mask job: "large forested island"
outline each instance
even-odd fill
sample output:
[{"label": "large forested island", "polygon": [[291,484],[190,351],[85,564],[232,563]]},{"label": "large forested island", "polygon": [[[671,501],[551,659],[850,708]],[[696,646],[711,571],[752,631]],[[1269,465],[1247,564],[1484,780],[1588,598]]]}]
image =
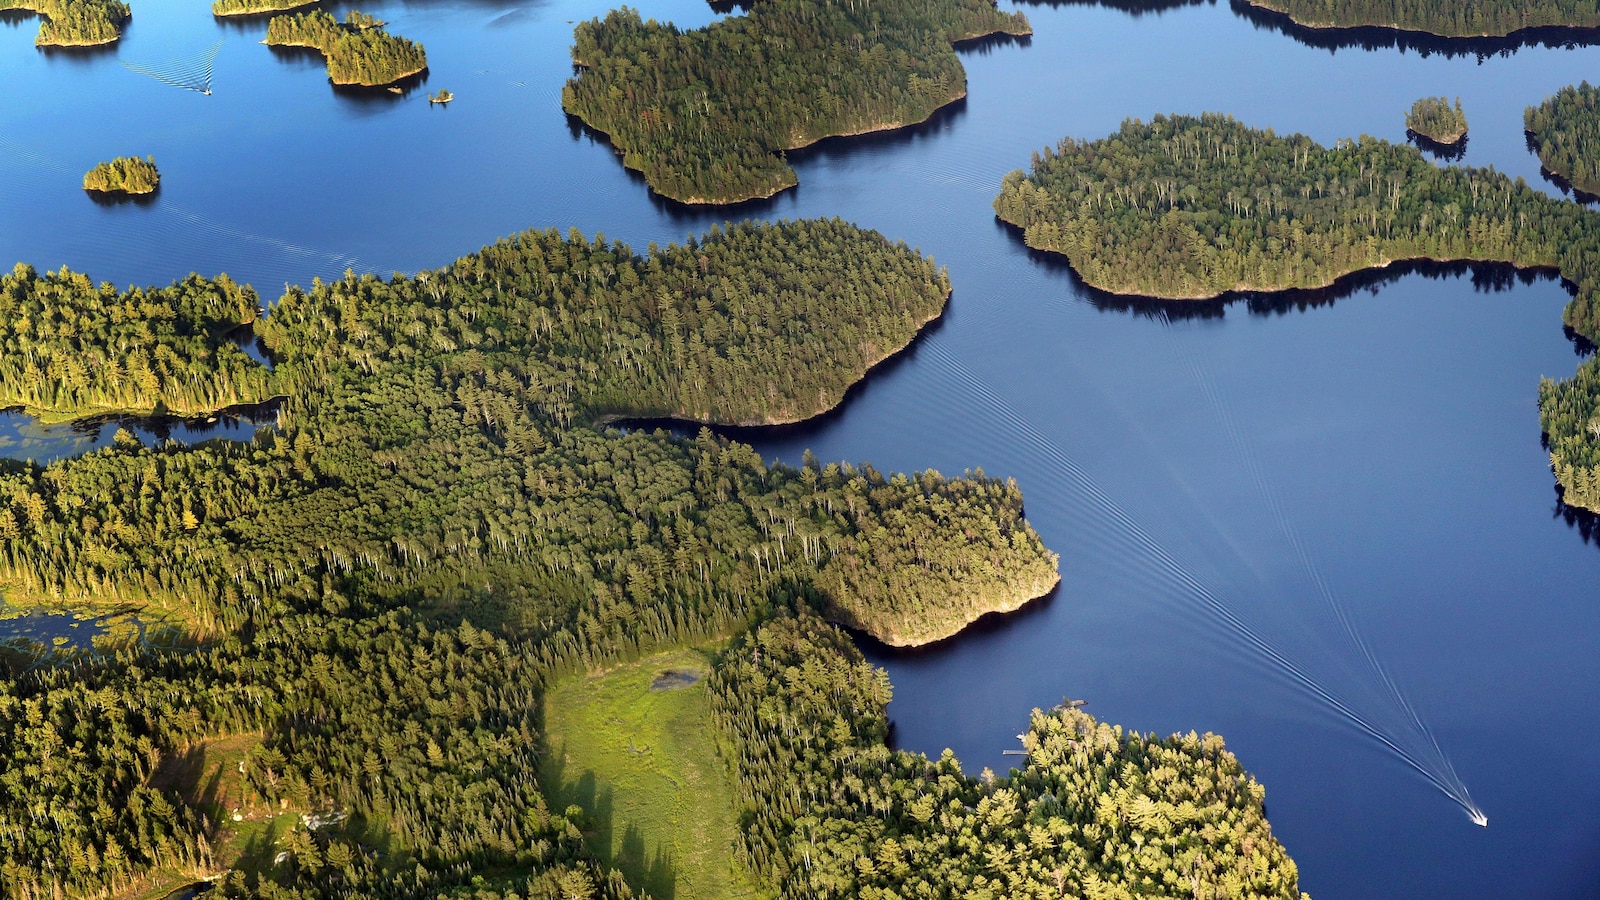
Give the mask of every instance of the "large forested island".
[{"label": "large forested island", "polygon": [[1456,0],[1425,0],[1421,2],[1397,3],[1386,0],[1241,0],[1251,5],[1283,14],[1301,26],[1317,29],[1375,27],[1417,32],[1450,38],[1499,37],[1534,28],[1600,28],[1600,7],[1588,0],[1541,0],[1537,2],[1515,2],[1511,0],[1475,0],[1471,2]]},{"label": "large forested island", "polygon": [[[663,415],[727,422],[785,418],[825,409],[880,356],[908,343],[949,290],[941,273],[911,249],[834,220],[731,227],[641,256],[605,239],[531,231],[416,277],[354,276],[289,291],[254,328],[275,361],[261,377],[287,396],[277,426],[244,443],[146,447],[125,433],[108,449],[44,466],[8,462],[0,475],[0,569],[9,601],[161,609],[197,643],[186,653],[137,647],[30,670],[0,684],[0,871],[16,898],[145,893],[212,876],[218,898],[630,898],[639,886],[592,856],[584,808],[548,806],[540,705],[549,683],[691,641],[724,644],[711,662],[707,729],[722,749],[739,864],[779,897],[1198,895],[1296,900],[1297,872],[1263,819],[1263,793],[1213,735],[1159,739],[1098,724],[1072,708],[1037,713],[1026,735],[1023,773],[998,781],[886,746],[889,685],[827,617],[912,643],[955,632],[984,608],[1009,608],[1054,582],[1056,561],[1023,519],[1016,486],[973,475],[882,475],[864,465],[766,465],[750,447],[702,431],[694,438],[595,427],[614,416]],[[199,347],[221,347],[254,296],[227,282],[192,278],[154,295],[179,318],[144,338],[187,364],[190,383],[233,379]],[[85,279],[20,270],[13,291],[50,291],[62,319],[115,304]],[[60,354],[116,359],[116,329],[97,328]]]},{"label": "large forested island", "polygon": [[639,170],[655,192],[685,203],[728,203],[771,196],[798,183],[796,174],[778,154],[829,137],[892,129],[925,121],[939,108],[966,95],[966,75],[951,43],[999,33],[1026,34],[1030,28],[1021,13],[1000,13],[993,0],[875,0],[871,3],[836,3],[819,0],[762,0],[745,13],[687,32],[625,8],[577,26],[573,57],[581,72],[563,89],[563,108],[610,138],[628,168]]},{"label": "large forested island", "polygon": [[[1600,335],[1600,216],[1572,202],[1550,197],[1490,169],[1434,166],[1417,149],[1364,136],[1326,148],[1306,137],[1250,128],[1226,115],[1129,120],[1110,137],[1090,142],[1068,139],[1034,157],[1032,171],[1007,174],[994,208],[1001,219],[1021,229],[1028,246],[1065,255],[1089,285],[1114,293],[1174,299],[1208,298],[1230,293],[1325,287],[1350,274],[1407,260],[1506,262],[1524,268],[1557,269],[1576,292],[1564,315],[1567,326],[1591,340]],[[1570,416],[1545,416],[1553,446],[1570,448],[1552,462],[1570,503],[1588,506],[1596,499],[1576,486],[1596,476],[1596,453],[1574,453],[1567,439],[1600,441],[1600,434]]]},{"label": "large forested island", "polygon": [[1585,83],[1564,87],[1540,104],[1525,110],[1525,128],[1545,169],[1579,191],[1592,195],[1600,195],[1600,90]]},{"label": "large forested island", "polygon": [[334,84],[376,87],[393,84],[421,73],[427,68],[426,54],[422,45],[408,39],[389,34],[374,17],[351,10],[342,24],[326,11],[315,10],[309,13],[278,16],[269,21],[265,43],[272,46],[310,48],[326,56],[328,74]]},{"label": "large forested island", "polygon": [[34,42],[40,46],[74,47],[97,46],[116,42],[121,36],[121,26],[132,16],[128,4],[119,0],[0,0],[0,11],[15,10],[34,12],[44,18]]}]

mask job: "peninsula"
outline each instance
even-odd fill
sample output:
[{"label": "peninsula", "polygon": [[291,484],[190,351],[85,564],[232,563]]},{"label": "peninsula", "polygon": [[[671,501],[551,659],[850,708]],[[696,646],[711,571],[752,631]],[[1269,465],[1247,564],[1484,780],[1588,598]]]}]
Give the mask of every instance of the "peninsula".
[{"label": "peninsula", "polygon": [[817,0],[763,0],[747,12],[690,32],[642,18],[626,7],[577,26],[572,57],[581,70],[563,89],[563,109],[609,137],[627,167],[641,172],[652,189],[665,197],[692,204],[725,204],[772,196],[799,183],[781,152],[802,148],[825,138],[890,130],[923,122],[944,106],[966,95],[966,76],[952,44],[991,35],[1031,33],[1025,16],[998,11],[993,0],[876,0],[869,4],[821,2]]},{"label": "peninsula", "polygon": [[317,5],[321,0],[215,0],[212,4],[212,14],[217,17],[253,16],[287,12]]},{"label": "peninsula", "polygon": [[1586,195],[1600,195],[1600,90],[1583,81],[1580,85],[1564,87],[1540,104],[1525,110],[1525,130],[1545,170]]},{"label": "peninsula", "polygon": [[390,35],[373,16],[351,10],[342,24],[326,11],[315,10],[308,13],[273,17],[269,22],[265,43],[271,46],[310,48],[326,56],[329,77],[334,84],[373,87],[390,85],[421,73],[427,69],[426,53],[422,45],[401,37]]},{"label": "peninsula", "polygon": [[36,13],[43,18],[34,44],[43,47],[87,47],[114,43],[121,38],[121,26],[131,18],[130,6],[121,0],[0,0],[0,11],[17,10]]},{"label": "peninsula", "polygon": [[[1019,228],[1029,247],[1064,255],[1089,285],[1109,292],[1169,299],[1202,299],[1232,293],[1327,287],[1343,276],[1405,260],[1505,262],[1521,268],[1557,269],[1576,293],[1563,316],[1568,327],[1592,340],[1600,336],[1600,216],[1571,201],[1555,199],[1491,169],[1434,166],[1417,149],[1364,136],[1326,148],[1306,137],[1250,128],[1223,114],[1128,120],[1116,133],[1095,141],[1066,140],[1034,157],[1032,171],[1007,174],[994,207],[1000,219]],[[1548,412],[1561,396],[1563,411],[1590,408],[1571,398],[1596,383],[1592,380],[1555,384],[1543,393],[1554,471],[1571,504],[1593,507],[1600,498],[1581,486],[1597,478],[1596,438],[1579,412]]]},{"label": "peninsula", "polygon": [[84,175],[83,188],[88,191],[113,194],[136,195],[150,194],[158,190],[160,177],[152,156],[141,159],[134,157],[119,157],[109,161],[100,163]]},{"label": "peninsula", "polygon": [[1520,3],[1513,0],[1484,0],[1468,4],[1433,0],[1419,3],[1399,4],[1377,0],[1239,0],[1249,5],[1285,15],[1298,25],[1313,29],[1342,29],[1372,27],[1422,33],[1447,38],[1503,37],[1532,29],[1547,28],[1593,29],[1600,26],[1600,8],[1584,0],[1551,0],[1537,4]]}]

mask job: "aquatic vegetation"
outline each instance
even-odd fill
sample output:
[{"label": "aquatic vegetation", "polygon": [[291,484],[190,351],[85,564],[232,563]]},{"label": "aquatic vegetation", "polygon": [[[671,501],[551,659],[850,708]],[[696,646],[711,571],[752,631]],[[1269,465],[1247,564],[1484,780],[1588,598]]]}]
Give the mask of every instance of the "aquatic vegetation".
[{"label": "aquatic vegetation", "polygon": [[1566,86],[1537,106],[1529,107],[1525,112],[1525,128],[1545,169],[1578,190],[1590,194],[1600,194],[1600,89],[1591,87],[1586,81],[1577,86]]},{"label": "aquatic vegetation", "polygon": [[110,161],[99,163],[83,177],[83,189],[91,191],[137,195],[153,193],[159,186],[160,176],[151,156],[141,159],[134,157],[119,157]]},{"label": "aquatic vegetation", "polygon": [[1027,19],[998,11],[993,0],[877,0],[871,3],[836,3],[819,0],[762,0],[744,13],[689,32],[642,17],[627,7],[578,26],[572,55],[581,72],[563,88],[563,108],[610,138],[628,168],[640,171],[654,191],[681,202],[722,204],[770,196],[797,184],[797,176],[780,155],[830,136],[859,134],[917,124],[966,93],[965,72],[951,44],[998,33],[1027,34]]},{"label": "aquatic vegetation", "polygon": [[1408,130],[1438,144],[1449,145],[1456,144],[1467,136],[1468,124],[1458,96],[1453,107],[1445,97],[1426,97],[1416,101],[1406,115],[1406,125]]},{"label": "aquatic vegetation", "polygon": [[273,17],[269,22],[265,42],[273,46],[304,47],[317,50],[326,57],[329,76],[335,85],[384,86],[420,73],[427,68],[426,54],[421,44],[390,34],[381,27],[382,23],[369,15],[351,10],[342,24],[326,11],[316,10],[308,13]]},{"label": "aquatic vegetation", "polygon": [[121,38],[121,26],[131,18],[130,6],[121,0],[0,0],[0,11],[11,10],[31,11],[44,18],[35,42],[39,46],[92,46],[113,43]]}]

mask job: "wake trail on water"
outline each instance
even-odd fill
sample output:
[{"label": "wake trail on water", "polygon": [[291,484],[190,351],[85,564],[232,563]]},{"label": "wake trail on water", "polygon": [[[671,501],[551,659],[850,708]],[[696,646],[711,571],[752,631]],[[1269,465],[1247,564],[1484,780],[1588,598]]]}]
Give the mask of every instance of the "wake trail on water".
[{"label": "wake trail on water", "polygon": [[219,40],[206,51],[196,56],[176,59],[160,65],[145,65],[123,60],[121,64],[130,71],[150,77],[165,84],[207,95],[212,94],[212,79],[215,59],[224,42]]},{"label": "wake trail on water", "polygon": [[1321,679],[1245,617],[1134,518],[1088,475],[1087,471],[944,348],[933,342],[926,347],[928,354],[942,364],[949,380],[994,415],[1017,436],[1022,444],[1067,476],[1058,489],[1089,520],[1090,532],[1100,535],[1097,544],[1122,544],[1120,559],[1162,594],[1204,614],[1202,618],[1222,627],[1210,629],[1244,645],[1289,683],[1384,748],[1469,813],[1475,823],[1487,823],[1450,766],[1442,753],[1412,709],[1411,719],[1431,738],[1422,749],[1373,718]]},{"label": "wake trail on water", "polygon": [[1487,817],[1476,804],[1434,734],[1367,639],[1348,603],[1342,600],[1323,573],[1315,555],[1290,518],[1280,495],[1266,474],[1252,443],[1245,439],[1224,393],[1219,389],[1209,370],[1194,357],[1183,340],[1177,340],[1172,319],[1162,316],[1162,325],[1184,366],[1200,388],[1217,419],[1222,423],[1236,458],[1240,460],[1300,568],[1338,624],[1347,644],[1365,664],[1365,671],[1398,718],[1402,729],[1410,732],[1413,753],[1428,764],[1435,778],[1431,781],[1466,811],[1475,824],[1486,825]]}]

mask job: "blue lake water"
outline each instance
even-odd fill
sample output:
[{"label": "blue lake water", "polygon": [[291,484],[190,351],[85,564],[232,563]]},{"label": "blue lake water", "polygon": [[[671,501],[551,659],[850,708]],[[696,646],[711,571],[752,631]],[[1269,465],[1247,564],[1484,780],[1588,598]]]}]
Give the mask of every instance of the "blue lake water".
[{"label": "blue lake water", "polygon": [[[1587,521],[1562,516],[1538,434],[1537,380],[1569,375],[1580,359],[1559,325],[1566,292],[1553,280],[1435,267],[1283,302],[1165,306],[1112,301],[1084,288],[1064,264],[1030,253],[989,209],[1001,176],[1062,136],[1099,137],[1130,116],[1213,110],[1326,142],[1363,133],[1404,140],[1403,111],[1420,95],[1460,96],[1472,125],[1465,160],[1545,184],[1522,136],[1523,108],[1600,70],[1600,48],[1492,45],[1452,56],[1433,46],[1314,46],[1225,5],[1199,4],[1141,16],[1093,5],[1025,5],[1035,36],[964,52],[970,96],[920,129],[792,153],[802,185],[772,201],[729,210],[693,210],[660,201],[558,107],[573,23],[606,12],[605,1],[387,0],[361,5],[429,49],[428,79],[405,96],[335,93],[316,59],[261,47],[264,22],[217,23],[196,4],[134,0],[135,20],[113,52],[46,54],[32,47],[35,20],[0,20],[0,264],[67,265],[121,285],[227,272],[275,298],[284,284],[355,271],[418,271],[526,227],[574,227],[634,243],[675,241],[730,217],[842,216],[918,246],[948,266],[956,290],[947,317],[907,354],[885,366],[835,414],[803,427],[743,434],[770,457],[869,460],[883,469],[979,467],[1022,484],[1031,521],[1062,558],[1063,586],[1049,601],[919,653],[868,652],[892,674],[899,744],[1002,770],[1030,709],[1077,697],[1102,719],[1146,731],[1217,730],[1266,786],[1269,815],[1317,900],[1383,897],[1566,898],[1600,895],[1600,602],[1600,552]],[[1190,579],[1384,729],[1405,729],[1337,619],[1351,620],[1491,820],[1484,830],[1401,760],[1298,685],[1182,588],[1174,572]],[[150,204],[95,205],[78,188],[84,170],[118,154],[154,154],[164,176]],[[37,459],[84,450],[111,432],[40,429],[13,416],[0,424],[0,453]],[[220,40],[209,97],[124,68],[181,72]],[[693,27],[716,16],[701,2],[647,0],[641,12]],[[453,90],[449,108],[429,108],[426,91]]]}]

